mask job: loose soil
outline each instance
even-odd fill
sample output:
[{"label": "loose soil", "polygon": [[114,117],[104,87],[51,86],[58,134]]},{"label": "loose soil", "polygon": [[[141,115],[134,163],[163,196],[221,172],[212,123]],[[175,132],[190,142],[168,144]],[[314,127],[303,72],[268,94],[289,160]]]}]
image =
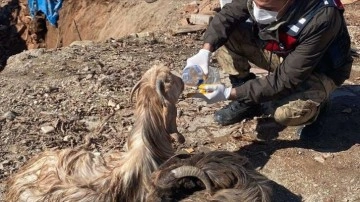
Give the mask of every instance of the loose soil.
[{"label": "loose soil", "polygon": [[[80,1],[66,1],[60,14],[59,29],[47,26],[48,32],[44,41],[37,43],[24,39],[27,31],[11,36],[25,47],[34,49],[22,52],[18,50],[6,53],[11,56],[0,76],[0,202],[5,188],[5,180],[30,158],[42,151],[70,147],[87,144],[91,150],[103,152],[115,149],[122,150],[124,143],[134,121],[133,114],[134,103],[129,102],[130,90],[146,70],[156,63],[164,63],[174,71],[180,73],[187,58],[196,52],[201,45],[201,32],[197,33],[174,36],[168,33],[169,27],[179,24],[188,13],[184,12],[185,4],[192,2],[183,0],[173,1],[158,0],[154,3],[148,4],[143,1]],[[178,129],[186,137],[186,142],[176,146],[177,152],[189,152],[193,153],[217,150],[228,150],[247,156],[257,169],[272,181],[274,192],[273,201],[322,201],[326,202],[345,201],[353,202],[360,201],[360,67],[359,58],[355,58],[353,71],[350,79],[340,88],[333,93],[328,105],[308,133],[304,133],[301,137],[297,134],[298,127],[283,127],[276,124],[268,115],[225,127],[220,126],[213,122],[213,113],[227,103],[220,103],[209,105],[199,100],[185,98],[186,94],[194,90],[187,87],[178,103]],[[351,35],[354,49],[360,47],[359,25],[360,19],[360,1],[346,6],[345,14]],[[1,15],[12,8],[22,9],[26,1],[2,1]],[[8,22],[8,27],[20,25],[13,22],[17,15]],[[222,82],[228,83],[227,75],[221,73]],[[2,47],[12,47],[2,40]],[[80,34],[74,28],[74,18]],[[20,12],[19,16],[26,16],[26,12]],[[149,34],[128,35],[141,32]],[[72,42],[80,39],[79,35],[83,41]],[[201,1],[202,5],[208,1]]]}]

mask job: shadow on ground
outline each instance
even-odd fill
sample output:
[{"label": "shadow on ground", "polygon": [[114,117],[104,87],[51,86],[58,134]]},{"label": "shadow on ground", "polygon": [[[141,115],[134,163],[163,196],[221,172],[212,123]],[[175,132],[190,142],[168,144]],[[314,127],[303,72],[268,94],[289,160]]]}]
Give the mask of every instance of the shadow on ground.
[{"label": "shadow on ground", "polygon": [[[316,122],[302,129],[298,136],[294,135],[297,139],[291,140],[277,140],[276,138],[284,128],[282,127],[274,127],[278,130],[277,132],[273,130],[269,132],[269,130],[258,130],[258,137],[265,137],[267,133],[266,141],[256,141],[249,145],[242,147],[237,153],[248,157],[255,167],[263,168],[274,152],[281,149],[292,148],[301,148],[310,149],[321,152],[338,152],[347,150],[356,144],[360,144],[360,85],[345,85],[333,92],[326,107],[324,109],[320,114]],[[302,198],[292,193],[284,187],[274,182],[274,196],[273,201],[301,201]],[[261,122],[259,125],[261,129]],[[267,154],[265,155],[258,155],[260,154]]]},{"label": "shadow on ground", "polygon": [[348,149],[357,143],[360,143],[360,85],[345,85],[338,89],[331,95],[329,103],[324,112],[319,117],[317,121],[313,124],[304,128],[300,136],[303,141],[311,148],[318,151],[333,152],[343,151]]}]

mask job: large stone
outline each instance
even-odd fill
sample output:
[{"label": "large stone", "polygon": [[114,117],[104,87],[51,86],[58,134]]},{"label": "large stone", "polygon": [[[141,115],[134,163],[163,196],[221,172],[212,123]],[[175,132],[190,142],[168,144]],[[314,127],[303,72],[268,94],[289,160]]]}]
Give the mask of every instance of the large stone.
[{"label": "large stone", "polygon": [[191,14],[190,18],[190,22],[191,24],[200,25],[208,25],[212,19],[214,17],[210,15],[200,14]]}]

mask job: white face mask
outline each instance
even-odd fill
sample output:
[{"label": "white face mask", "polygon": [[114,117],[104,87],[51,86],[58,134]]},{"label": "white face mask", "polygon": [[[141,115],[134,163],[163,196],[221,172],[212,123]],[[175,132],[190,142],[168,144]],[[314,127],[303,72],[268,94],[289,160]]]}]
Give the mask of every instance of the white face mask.
[{"label": "white face mask", "polygon": [[272,11],[267,10],[258,8],[254,1],[253,2],[253,10],[256,23],[257,22],[264,25],[269,24],[277,20],[277,18],[278,12]]}]

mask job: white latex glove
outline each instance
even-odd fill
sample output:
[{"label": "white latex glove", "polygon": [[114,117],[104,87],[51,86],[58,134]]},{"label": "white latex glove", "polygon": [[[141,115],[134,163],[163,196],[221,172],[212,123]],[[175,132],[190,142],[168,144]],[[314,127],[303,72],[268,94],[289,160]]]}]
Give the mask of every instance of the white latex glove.
[{"label": "white latex glove", "polygon": [[206,101],[208,103],[206,104],[211,104],[222,101],[228,100],[229,96],[230,98],[231,87],[226,88],[223,84],[201,84],[199,87],[199,93],[194,93],[190,95],[190,97],[195,98],[200,98]]},{"label": "white latex glove", "polygon": [[211,52],[210,51],[205,49],[201,49],[197,54],[187,59],[187,63],[185,67],[185,68],[189,66],[198,65],[200,66],[205,75],[208,75],[208,69],[210,61]]}]

